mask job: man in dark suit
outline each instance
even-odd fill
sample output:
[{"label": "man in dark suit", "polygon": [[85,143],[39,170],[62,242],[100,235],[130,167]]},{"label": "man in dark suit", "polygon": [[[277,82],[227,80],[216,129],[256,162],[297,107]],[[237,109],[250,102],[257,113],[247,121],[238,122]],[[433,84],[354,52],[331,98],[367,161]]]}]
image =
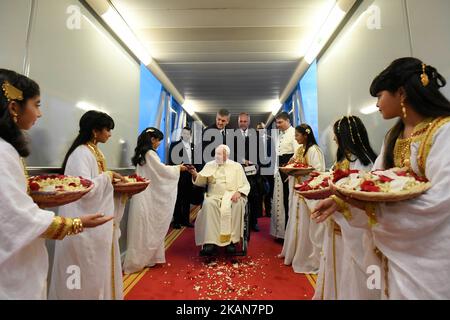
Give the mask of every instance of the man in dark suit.
[{"label": "man in dark suit", "polygon": [[[189,218],[190,212],[190,201],[193,189],[192,176],[188,171],[180,172],[180,176],[178,184],[178,191],[177,198],[173,215],[173,228],[178,229],[182,226],[191,227],[195,227],[190,222]],[[182,129],[181,140],[171,143],[169,150],[169,165],[177,165],[182,163],[187,164],[193,164],[193,158],[194,146],[191,142],[191,128],[187,126]]]},{"label": "man in dark suit", "polygon": [[250,229],[254,231],[260,231],[257,222],[257,218],[262,214],[262,204],[261,191],[258,182],[259,177],[257,173],[257,162],[258,157],[257,152],[257,132],[253,129],[249,129],[250,123],[250,115],[245,112],[239,113],[238,122],[239,129],[236,130],[234,134],[235,139],[234,142],[234,154],[233,159],[237,162],[242,164],[251,188],[250,192],[248,196]]},{"label": "man in dark suit", "polygon": [[214,156],[215,148],[222,144],[227,144],[227,126],[230,120],[230,112],[225,109],[220,109],[216,115],[216,119],[215,124],[209,126],[203,130],[202,141],[202,168],[208,161],[214,160]]}]

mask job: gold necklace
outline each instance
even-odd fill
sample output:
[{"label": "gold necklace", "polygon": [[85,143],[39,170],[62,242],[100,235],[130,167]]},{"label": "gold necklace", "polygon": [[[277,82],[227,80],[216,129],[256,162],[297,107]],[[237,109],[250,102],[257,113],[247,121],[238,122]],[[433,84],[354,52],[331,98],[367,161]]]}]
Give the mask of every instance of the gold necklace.
[{"label": "gold necklace", "polygon": [[96,145],[90,142],[89,142],[86,144],[88,147],[93,153],[97,161],[99,172],[100,173],[105,172],[106,170],[106,160],[103,154],[98,148]]},{"label": "gold necklace", "polygon": [[408,138],[398,138],[395,144],[394,151],[394,165],[397,167],[406,167],[410,168],[411,164],[410,160],[411,154],[411,143],[415,141],[420,140],[429,128],[432,122],[433,118],[426,118],[414,127],[413,131]]}]

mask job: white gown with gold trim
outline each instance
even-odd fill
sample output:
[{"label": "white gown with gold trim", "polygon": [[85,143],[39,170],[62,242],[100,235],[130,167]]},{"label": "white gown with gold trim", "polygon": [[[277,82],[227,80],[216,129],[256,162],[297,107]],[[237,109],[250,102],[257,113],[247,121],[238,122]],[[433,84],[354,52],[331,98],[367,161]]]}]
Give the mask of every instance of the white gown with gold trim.
[{"label": "white gown with gold trim", "polygon": [[[112,277],[112,260],[113,220],[93,229],[86,229],[80,234],[75,237],[69,237],[56,243],[49,298],[54,299],[114,299],[114,283]],[[109,174],[99,172],[99,167],[96,157],[86,145],[81,145],[75,149],[68,159],[65,171],[65,175],[81,176],[94,182],[94,188],[80,200],[61,207],[58,212],[61,216],[74,218],[89,213],[103,213],[108,216],[114,215],[113,188]],[[69,285],[76,275],[73,267],[78,268],[81,279],[80,287]]]},{"label": "white gown with gold trim", "polygon": [[[349,206],[352,213],[351,219],[347,220],[341,213],[337,212],[324,222],[326,228],[319,273],[316,286],[315,294],[313,299],[336,300],[353,300],[357,299],[364,300],[373,300],[380,299],[381,294],[379,289],[368,289],[367,282],[369,276],[366,272],[370,265],[380,266],[380,261],[374,252],[373,238],[368,223],[368,219],[364,212],[359,209]],[[349,169],[366,170],[370,170],[371,166],[365,166],[358,160],[350,162]]]},{"label": "white gown with gold trim", "polygon": [[[377,223],[372,229],[374,237],[374,243],[387,259],[387,265],[383,265],[383,269],[387,267],[387,276],[383,277],[390,299],[450,299],[450,257],[449,253],[450,241],[450,157],[448,153],[450,149],[450,123],[446,123],[436,131],[431,141],[432,145],[426,161],[425,173],[432,186],[428,191],[415,199],[393,203],[380,204],[376,212]],[[410,159],[411,167],[415,172],[419,173],[417,157],[420,142],[413,142],[410,149],[411,153]],[[382,168],[383,151],[375,163],[375,168]],[[383,298],[387,298],[386,290],[382,290]]]},{"label": "white gown with gold trim", "polygon": [[46,299],[47,293],[48,255],[44,239],[38,237],[44,233],[53,221],[54,213],[50,211],[42,210],[36,205],[27,193],[27,182],[19,155],[12,145],[0,138],[0,175],[1,179],[0,188],[0,300],[13,299]]},{"label": "white gown with gold trim", "polygon": [[[325,227],[312,221],[310,217],[311,211],[315,206],[318,201],[314,200],[305,199],[294,192],[292,192],[290,199],[289,217],[286,229],[284,245],[280,257],[284,258],[285,265],[291,265],[296,273],[317,273],[319,267]],[[305,156],[306,163],[321,172],[325,171],[325,163],[322,151],[316,144],[309,148]],[[294,185],[294,178],[290,176],[291,184]]]},{"label": "white gown with gold trim", "polygon": [[147,266],[152,266],[158,263],[165,263],[165,253],[164,240],[169,228],[172,217],[177,195],[178,182],[180,174],[180,166],[169,166],[162,163],[158,155],[155,151],[151,150],[146,153],[145,157],[146,163],[143,165],[138,165],[136,169],[137,174],[150,180],[150,185],[142,192],[133,196],[131,200],[130,208],[128,218],[127,241],[127,248],[123,268],[125,273],[132,273],[140,271]]}]

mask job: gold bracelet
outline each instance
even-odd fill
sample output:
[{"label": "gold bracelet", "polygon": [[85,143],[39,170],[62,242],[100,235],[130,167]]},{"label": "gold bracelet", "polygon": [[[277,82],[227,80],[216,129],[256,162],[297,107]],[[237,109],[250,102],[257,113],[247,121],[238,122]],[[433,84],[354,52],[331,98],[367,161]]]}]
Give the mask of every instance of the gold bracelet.
[{"label": "gold bracelet", "polygon": [[346,202],[337,196],[336,195],[332,195],[331,197],[338,206],[340,211],[347,220],[349,220],[353,217],[352,216],[351,212]]},{"label": "gold bracelet", "polygon": [[65,236],[70,234],[72,229],[72,226],[73,222],[71,218],[67,218],[59,216],[55,216],[51,224],[47,229],[41,236],[43,238],[57,240],[62,240]]},{"label": "gold bracelet", "polygon": [[84,230],[82,222],[80,218],[74,218],[73,221],[72,230],[71,234],[77,234],[81,233]]}]

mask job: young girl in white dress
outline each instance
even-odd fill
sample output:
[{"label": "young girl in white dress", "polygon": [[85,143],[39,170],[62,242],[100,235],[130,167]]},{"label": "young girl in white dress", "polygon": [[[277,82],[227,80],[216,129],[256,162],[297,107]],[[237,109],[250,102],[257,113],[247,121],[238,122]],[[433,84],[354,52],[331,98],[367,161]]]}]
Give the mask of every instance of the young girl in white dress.
[{"label": "young girl in white dress", "polygon": [[127,247],[124,263],[124,269],[125,273],[139,272],[147,266],[153,266],[158,263],[166,263],[164,241],[171,222],[176,201],[179,176],[181,171],[188,170],[184,165],[169,166],[162,163],[156,151],[164,137],[162,132],[155,128],[151,127],[144,130],[138,138],[137,145],[132,161],[135,166],[137,174],[150,180],[150,185],[146,190],[132,197],[129,213]]},{"label": "young girl in white dress", "polygon": [[[117,221],[111,221],[93,231],[87,231],[82,236],[58,243],[55,247],[55,252],[51,284],[49,294],[49,299],[122,299],[122,281],[120,265],[120,256],[115,255],[113,234],[118,225]],[[107,170],[105,157],[98,147],[98,143],[106,143],[111,135],[111,131],[114,127],[114,120],[106,113],[90,110],[81,117],[79,124],[80,128],[79,133],[66,155],[62,167],[65,175],[81,176],[94,182],[94,188],[87,195],[75,202],[61,207],[60,214],[68,216],[75,216],[89,209],[103,212],[109,215],[115,215],[113,182],[114,178],[122,179],[121,175]],[[67,285],[71,273],[67,272],[71,266],[78,266],[81,278],[80,287],[75,289]]]},{"label": "young girl in white dress", "polygon": [[[311,222],[310,214],[318,200],[306,199],[294,192],[292,192],[289,205],[289,215],[283,248],[280,257],[284,258],[284,263],[292,266],[295,272],[300,273],[317,273],[320,265],[320,254],[322,246],[325,227]],[[321,172],[325,171],[325,162],[322,151],[317,144],[311,127],[306,124],[301,124],[295,128],[295,139],[301,146],[298,148],[294,157],[291,161],[296,161],[310,166]],[[290,179],[296,179],[296,183],[302,180],[290,176]]]},{"label": "young girl in white dress", "polygon": [[[316,220],[315,223],[325,222],[326,227],[320,269],[315,292],[314,299],[335,300],[359,299],[363,300],[372,299],[379,299],[381,295],[379,289],[372,289],[367,286],[368,275],[366,272],[371,265],[380,266],[380,262],[374,251],[366,248],[373,248],[372,234],[368,228],[368,221],[366,216],[360,212],[351,212],[359,209],[352,207],[344,214],[336,214],[326,220]],[[370,170],[376,158],[376,154],[370,145],[366,129],[361,119],[355,116],[345,116],[334,123],[333,128],[336,142],[338,146],[334,170]]]},{"label": "young girl in white dress", "polygon": [[[373,167],[377,169],[386,169],[394,167],[407,167],[419,176],[425,177],[431,182],[431,188],[425,193],[411,200],[389,203],[370,204],[342,197],[348,203],[365,210],[374,222],[372,229],[374,244],[382,255],[382,299],[450,299],[450,256],[447,251],[450,244],[450,194],[447,189],[450,184],[450,158],[447,153],[450,148],[450,102],[439,89],[446,84],[446,80],[434,67],[427,65],[418,59],[409,57],[395,60],[375,78],[369,92],[379,100],[377,104],[384,119],[400,118],[387,135],[381,152]],[[338,210],[345,211],[345,205],[337,198],[323,201],[317,208],[315,216],[328,215]]]}]

